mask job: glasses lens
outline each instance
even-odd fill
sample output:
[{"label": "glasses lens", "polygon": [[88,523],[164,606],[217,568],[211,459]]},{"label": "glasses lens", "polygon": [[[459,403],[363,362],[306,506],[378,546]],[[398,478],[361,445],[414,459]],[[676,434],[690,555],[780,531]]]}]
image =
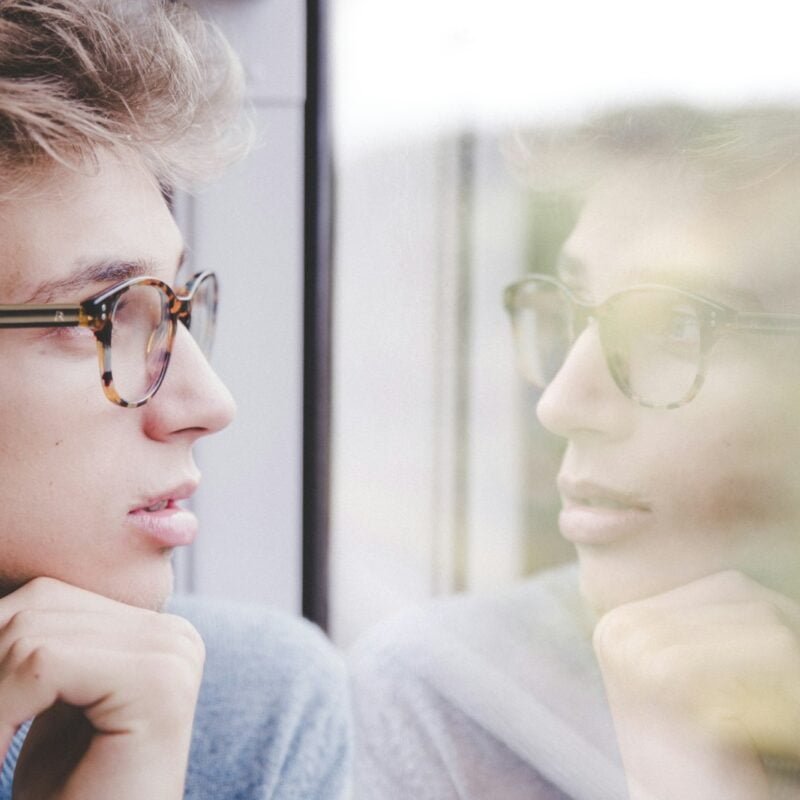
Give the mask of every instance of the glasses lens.
[{"label": "glasses lens", "polygon": [[529,281],[514,288],[510,304],[519,367],[525,378],[539,388],[543,388],[553,379],[565,360],[573,339],[571,303],[562,290],[555,284],[545,281]]},{"label": "glasses lens", "polygon": [[124,291],[119,297],[112,312],[112,334],[111,345],[113,382],[117,392],[122,399],[130,403],[137,403],[147,397],[160,381],[167,366],[170,321],[167,295],[155,285],[137,284]]},{"label": "glasses lens", "polygon": [[604,348],[612,373],[625,392],[646,405],[667,406],[681,402],[690,394],[698,377],[702,356],[702,324],[697,307],[681,294],[663,290],[649,290],[643,289],[624,293],[615,298],[605,307],[601,316],[601,334]]},{"label": "glasses lens", "polygon": [[191,311],[190,332],[205,356],[210,357],[214,336],[217,301],[217,284],[214,275],[208,275],[196,286],[191,305]]}]

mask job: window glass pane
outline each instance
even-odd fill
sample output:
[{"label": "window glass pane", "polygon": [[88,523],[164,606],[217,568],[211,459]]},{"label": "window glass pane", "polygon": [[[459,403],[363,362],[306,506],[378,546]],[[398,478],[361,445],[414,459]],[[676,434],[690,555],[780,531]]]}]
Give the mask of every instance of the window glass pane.
[{"label": "window glass pane", "polygon": [[[766,688],[775,673],[794,683],[793,657],[768,656],[756,667],[738,655],[759,650],[764,625],[741,626],[737,611],[776,603],[792,620],[800,618],[796,524],[800,519],[794,445],[800,378],[792,364],[800,302],[796,227],[800,94],[787,5],[674,4],[660,10],[644,3],[388,2],[341,0],[335,4],[334,73],[337,181],[336,358],[333,523],[333,635],[345,646],[398,611],[400,622],[379,624],[382,652],[396,653],[387,686],[414,675],[444,730],[479,729],[474,737],[453,736],[452,780],[483,787],[463,796],[618,797],[688,797],[685,772],[652,785],[653,752],[667,753],[665,764],[689,763],[706,796],[759,797],[764,781],[780,781],[770,763],[798,730],[783,722],[789,696]],[[747,753],[735,789],[715,770],[730,757],[730,742]],[[652,699],[663,678],[652,716],[664,730],[628,718]],[[523,380],[525,365],[553,379],[545,388]],[[795,648],[794,622],[768,628]],[[669,657],[683,648],[694,672],[681,671]],[[721,708],[741,726],[731,733],[713,714]],[[672,720],[665,691],[684,688]],[[562,792],[532,794],[535,779]],[[645,647],[633,668],[620,654]],[[429,731],[415,706],[405,717]],[[707,744],[717,761],[694,757]],[[627,650],[623,633],[642,633]],[[517,364],[509,310],[517,324]],[[619,749],[635,768],[622,771]]]}]

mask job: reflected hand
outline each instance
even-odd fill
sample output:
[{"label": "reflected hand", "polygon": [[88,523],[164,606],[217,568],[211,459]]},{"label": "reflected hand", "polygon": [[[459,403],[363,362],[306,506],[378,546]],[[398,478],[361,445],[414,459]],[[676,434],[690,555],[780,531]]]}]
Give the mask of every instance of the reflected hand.
[{"label": "reflected hand", "polygon": [[722,796],[728,800],[758,800],[769,796],[768,782],[761,757],[774,756],[800,761],[800,605],[735,571],[713,574],[660,595],[618,607],[605,615],[595,628],[594,645],[603,676],[633,800],[687,800]]}]

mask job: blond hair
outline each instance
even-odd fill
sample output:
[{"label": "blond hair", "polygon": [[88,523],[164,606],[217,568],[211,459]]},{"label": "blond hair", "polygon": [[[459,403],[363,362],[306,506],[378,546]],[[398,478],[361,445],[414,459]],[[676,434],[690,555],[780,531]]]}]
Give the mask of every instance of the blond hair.
[{"label": "blond hair", "polygon": [[619,169],[620,164],[638,159],[649,164],[671,164],[677,169],[691,170],[703,177],[706,189],[724,196],[727,192],[746,189],[796,168],[800,160],[800,106],[757,105],[725,109],[703,109],[689,106],[665,104],[624,108],[593,117],[574,127],[547,127],[519,133],[505,146],[510,160],[533,185],[571,190],[590,184],[606,172]]},{"label": "blond hair", "polygon": [[221,34],[188,7],[165,0],[0,0],[0,196],[16,191],[45,167],[58,163],[74,169],[92,168],[99,150],[134,150],[164,186],[187,186],[209,177],[245,151],[250,139],[248,123],[242,113],[243,81],[241,67]]}]

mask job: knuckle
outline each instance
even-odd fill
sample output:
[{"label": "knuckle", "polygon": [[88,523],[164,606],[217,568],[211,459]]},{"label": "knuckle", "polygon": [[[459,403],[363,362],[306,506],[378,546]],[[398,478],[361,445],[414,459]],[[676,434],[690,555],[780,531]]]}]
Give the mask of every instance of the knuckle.
[{"label": "knuckle", "polygon": [[204,660],[205,656],[205,646],[201,636],[195,627],[186,619],[176,615],[162,614],[161,617],[177,647],[190,658]]},{"label": "knuckle", "polygon": [[618,641],[622,624],[618,610],[613,610],[602,616],[595,626],[592,639],[595,650],[604,651],[608,649],[610,645]]},{"label": "knuckle", "polygon": [[167,624],[176,635],[180,635],[192,640],[199,639],[199,634],[194,626],[187,620],[183,617],[177,615],[165,613],[161,615],[161,619]]},{"label": "knuckle", "polygon": [[198,666],[188,661],[180,655],[166,653],[158,656],[151,660],[147,684],[150,692],[170,703],[182,704],[189,699],[196,697],[202,673]]},{"label": "knuckle", "polygon": [[687,710],[694,709],[698,701],[707,702],[702,699],[710,696],[704,681],[702,671],[683,647],[668,646],[654,649],[642,657],[637,673],[640,689],[647,698],[672,707]]},{"label": "knuckle", "polygon": [[25,635],[25,632],[37,629],[37,621],[40,617],[40,613],[33,609],[28,608],[15,612],[6,624],[6,634],[15,639]]},{"label": "knuckle", "polygon": [[743,573],[736,569],[728,569],[716,574],[716,580],[721,588],[725,589],[735,595],[746,590],[752,585],[752,581]]},{"label": "knuckle", "polygon": [[668,685],[667,676],[672,673],[672,663],[668,654],[670,637],[658,623],[660,621],[645,609],[630,607],[619,607],[606,615],[596,629],[594,641],[595,651],[605,679],[617,686],[626,686],[630,689],[648,690]]},{"label": "knuckle", "polygon": [[47,676],[50,670],[53,659],[53,653],[50,647],[45,644],[38,643],[29,647],[27,654],[20,663],[20,668],[31,675],[37,680],[44,680]]},{"label": "knuckle", "polygon": [[770,649],[781,662],[785,662],[796,663],[800,662],[800,643],[793,631],[792,631],[784,625],[776,625],[770,633]]},{"label": "knuckle", "polygon": [[36,650],[36,645],[30,638],[24,637],[20,637],[15,639],[8,649],[4,660],[10,669],[15,669],[25,662]]},{"label": "knuckle", "polygon": [[641,630],[641,622],[638,614],[629,607],[621,606],[606,613],[600,620],[595,627],[593,635],[593,643],[595,650],[598,654],[609,655],[631,646]]},{"label": "knuckle", "polygon": [[674,693],[676,686],[676,677],[680,674],[681,664],[676,649],[667,647],[654,649],[644,655],[641,664],[641,673],[651,688],[660,693]]},{"label": "knuckle", "polygon": [[754,614],[767,625],[777,626],[785,629],[785,624],[784,615],[781,609],[774,603],[765,600],[763,601],[756,601],[752,604],[754,608]]},{"label": "knuckle", "polygon": [[20,591],[24,592],[28,601],[35,605],[43,602],[53,594],[58,581],[49,577],[39,576],[29,581]]}]

